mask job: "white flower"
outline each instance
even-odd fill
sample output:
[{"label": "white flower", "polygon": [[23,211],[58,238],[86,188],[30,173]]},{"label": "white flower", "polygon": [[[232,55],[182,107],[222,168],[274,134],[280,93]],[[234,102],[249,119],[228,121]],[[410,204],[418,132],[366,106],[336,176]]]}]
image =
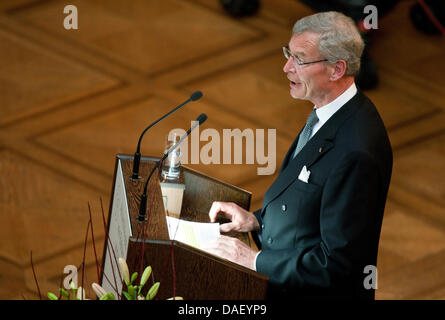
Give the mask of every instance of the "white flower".
[{"label": "white flower", "polygon": [[89,300],[86,298],[85,289],[80,286],[79,288],[78,286],[76,297],[79,300]]},{"label": "white flower", "polygon": [[184,300],[183,297],[177,296],[176,297],[172,297],[167,299],[168,300]]},{"label": "white flower", "polygon": [[119,258],[119,265],[122,277],[124,281],[127,286],[130,284],[130,278],[128,266],[125,260],[121,258]]},{"label": "white flower", "polygon": [[102,288],[99,284],[95,283],[93,283],[92,286],[93,291],[94,291],[99,299],[103,297],[106,293],[105,289]]}]

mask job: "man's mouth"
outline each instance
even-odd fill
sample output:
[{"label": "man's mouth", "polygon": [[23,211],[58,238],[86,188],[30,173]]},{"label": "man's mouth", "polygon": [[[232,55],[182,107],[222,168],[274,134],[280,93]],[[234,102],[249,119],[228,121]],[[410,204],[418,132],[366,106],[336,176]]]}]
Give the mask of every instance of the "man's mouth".
[{"label": "man's mouth", "polygon": [[290,85],[291,87],[295,87],[299,85],[301,83],[293,81],[290,80]]}]

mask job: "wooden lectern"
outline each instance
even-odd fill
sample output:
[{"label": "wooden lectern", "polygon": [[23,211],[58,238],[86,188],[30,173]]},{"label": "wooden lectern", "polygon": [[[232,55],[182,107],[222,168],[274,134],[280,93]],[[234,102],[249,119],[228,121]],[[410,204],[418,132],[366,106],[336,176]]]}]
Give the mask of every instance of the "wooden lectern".
[{"label": "wooden lectern", "polygon": [[[117,155],[111,201],[108,220],[108,232],[103,255],[102,286],[109,292],[120,293],[122,289],[122,281],[116,261],[119,257],[126,259],[131,273],[136,271],[140,274],[147,265],[152,265],[153,272],[146,287],[150,287],[153,280],[161,282],[157,298],[164,299],[175,296],[180,296],[187,300],[198,299],[265,299],[268,281],[268,277],[244,267],[182,243],[170,240],[167,227],[166,215],[162,198],[159,176],[156,171],[148,185],[147,222],[138,222],[139,204],[145,180],[158,158],[142,157],[140,165],[140,181],[131,180],[133,157],[126,155]],[[249,211],[251,193],[222,182],[182,166],[182,177],[185,188],[180,219],[198,222],[209,222],[208,213],[213,201],[232,201]],[[248,234],[228,234],[237,237],[248,244]]]}]

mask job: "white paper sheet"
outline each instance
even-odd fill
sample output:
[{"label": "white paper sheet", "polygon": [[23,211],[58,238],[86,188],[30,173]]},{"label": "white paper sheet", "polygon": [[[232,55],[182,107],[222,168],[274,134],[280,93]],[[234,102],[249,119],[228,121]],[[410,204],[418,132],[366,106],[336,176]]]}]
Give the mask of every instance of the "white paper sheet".
[{"label": "white paper sheet", "polygon": [[206,242],[214,240],[220,236],[220,223],[201,223],[188,221],[175,218],[167,216],[167,222],[170,240],[176,240],[197,248],[202,249]]}]

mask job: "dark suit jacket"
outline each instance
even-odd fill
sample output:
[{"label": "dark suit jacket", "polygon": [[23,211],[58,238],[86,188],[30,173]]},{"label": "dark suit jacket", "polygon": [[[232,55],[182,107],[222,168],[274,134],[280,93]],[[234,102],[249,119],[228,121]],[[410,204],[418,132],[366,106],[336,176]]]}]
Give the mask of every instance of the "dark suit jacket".
[{"label": "dark suit jacket", "polygon": [[[392,169],[392,151],[385,127],[374,105],[359,89],[357,94],[335,113],[310,140],[294,159],[291,159],[298,140],[298,136],[287,153],[277,178],[265,194],[262,209],[254,212],[261,226],[262,252],[258,255],[256,265],[258,272],[268,275],[270,279],[269,298],[293,298],[297,296],[304,298],[317,298],[374,299],[374,289],[364,289],[363,281],[368,274],[363,272],[366,265],[377,266],[377,254],[382,220]],[[311,173],[308,183],[300,181],[298,177],[304,164]]]}]

